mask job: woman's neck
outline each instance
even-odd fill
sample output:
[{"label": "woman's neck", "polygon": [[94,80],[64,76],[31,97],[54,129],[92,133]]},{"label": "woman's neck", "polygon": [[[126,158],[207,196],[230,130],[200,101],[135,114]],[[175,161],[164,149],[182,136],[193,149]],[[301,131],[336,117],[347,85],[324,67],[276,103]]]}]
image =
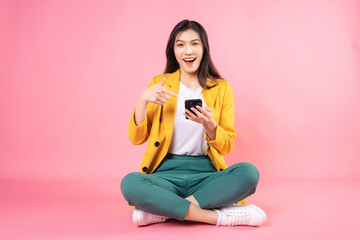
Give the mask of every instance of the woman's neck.
[{"label": "woman's neck", "polygon": [[184,72],[180,72],[180,80],[182,84],[183,84],[188,88],[197,88],[201,86],[199,83],[198,78],[197,72],[192,74],[189,74]]}]

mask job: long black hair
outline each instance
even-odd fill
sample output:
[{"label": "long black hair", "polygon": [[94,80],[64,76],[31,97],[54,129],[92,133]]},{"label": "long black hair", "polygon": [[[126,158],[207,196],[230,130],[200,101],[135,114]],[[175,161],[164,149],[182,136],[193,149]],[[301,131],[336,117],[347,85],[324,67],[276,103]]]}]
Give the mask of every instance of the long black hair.
[{"label": "long black hair", "polygon": [[[164,73],[170,73],[174,72],[179,69],[179,64],[176,59],[174,51],[174,45],[176,36],[181,32],[186,30],[191,29],[198,33],[203,46],[203,56],[199,67],[198,74],[199,84],[205,89],[209,89],[217,85],[217,82],[216,79],[221,79],[221,77],[211,60],[210,51],[207,34],[205,30],[198,22],[194,21],[187,20],[183,20],[176,25],[172,31],[169,37],[166,49],[166,56],[167,60],[166,67]],[[213,84],[210,86],[207,85],[207,78],[213,80],[216,84]]]}]

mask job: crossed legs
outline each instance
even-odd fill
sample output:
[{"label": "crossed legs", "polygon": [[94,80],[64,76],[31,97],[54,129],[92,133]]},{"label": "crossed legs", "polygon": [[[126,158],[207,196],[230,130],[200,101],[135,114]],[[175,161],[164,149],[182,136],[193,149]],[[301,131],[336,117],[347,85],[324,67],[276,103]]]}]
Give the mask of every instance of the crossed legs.
[{"label": "crossed legs", "polygon": [[127,175],[123,180],[121,186],[122,193],[129,204],[148,212],[181,220],[187,220],[201,222],[211,224],[217,224],[218,213],[212,209],[235,203],[243,199],[255,192],[259,177],[258,171],[252,164],[246,163],[238,163],[221,172],[216,172],[196,186],[191,196],[184,198],[180,197],[174,185],[164,179],[153,176],[140,173],[132,173]]},{"label": "crossed legs", "polygon": [[216,211],[212,210],[204,209],[200,208],[200,207],[196,199],[195,199],[192,195],[186,198],[184,198],[192,203],[190,204],[184,220],[200,222],[211,224],[217,224],[218,217],[218,213]]}]

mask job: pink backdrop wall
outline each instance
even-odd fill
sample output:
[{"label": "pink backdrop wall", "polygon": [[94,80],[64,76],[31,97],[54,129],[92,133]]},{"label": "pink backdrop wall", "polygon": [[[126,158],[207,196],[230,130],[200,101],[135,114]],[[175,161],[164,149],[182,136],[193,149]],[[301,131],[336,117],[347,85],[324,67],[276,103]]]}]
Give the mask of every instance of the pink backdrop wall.
[{"label": "pink backdrop wall", "polygon": [[333,178],[346,178],[359,179],[360,160],[360,4],[357,0],[297,1],[280,0],[274,1],[168,1],[164,0],[148,1],[9,1],[0,1],[0,178],[121,178],[130,171],[137,171],[146,146],[132,146],[127,137],[127,123],[139,94],[153,76],[163,72],[165,64],[165,49],[167,38],[175,24],[186,18],[200,22],[208,32],[213,60],[220,72],[232,85],[235,99],[237,136],[234,151],[226,157],[228,164],[249,160],[258,167],[264,179]]}]

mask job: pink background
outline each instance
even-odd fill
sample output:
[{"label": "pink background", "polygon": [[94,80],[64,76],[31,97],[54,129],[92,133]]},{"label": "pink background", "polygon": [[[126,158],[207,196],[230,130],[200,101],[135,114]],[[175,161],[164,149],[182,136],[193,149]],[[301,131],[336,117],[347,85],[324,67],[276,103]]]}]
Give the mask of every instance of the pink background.
[{"label": "pink background", "polygon": [[237,134],[234,151],[225,157],[229,165],[243,161],[251,162],[259,168],[264,186],[272,181],[337,181],[350,180],[359,183],[360,177],[360,2],[356,0],[292,1],[284,0],[226,1],[171,1],[165,0],[143,1],[59,1],[19,1],[1,0],[0,5],[0,176],[4,181],[22,179],[27,181],[73,179],[113,179],[117,185],[124,175],[132,171],[137,171],[146,146],[132,146],[127,137],[128,120],[139,95],[154,75],[161,74],[165,67],[165,46],[171,30],[180,21],[187,18],[201,23],[208,32],[213,61],[223,77],[231,83],[234,94]]},{"label": "pink background", "polygon": [[165,66],[165,48],[168,36],[176,23],[187,18],[200,22],[208,32],[213,60],[223,77],[231,83],[234,93],[237,136],[234,151],[226,158],[229,164],[241,161],[250,161],[257,165],[265,178],[359,178],[360,162],[360,73],[359,38],[360,34],[359,1],[247,1],[225,1],[221,5],[214,1],[184,1],[180,2],[162,1],[45,1],[1,1],[1,67],[0,106],[1,110],[0,149],[1,163],[0,174],[1,178],[116,178],[130,171],[137,171],[144,152],[144,147],[132,146],[127,137],[127,126],[129,117],[136,103],[137,97],[154,75],[162,74]]}]

